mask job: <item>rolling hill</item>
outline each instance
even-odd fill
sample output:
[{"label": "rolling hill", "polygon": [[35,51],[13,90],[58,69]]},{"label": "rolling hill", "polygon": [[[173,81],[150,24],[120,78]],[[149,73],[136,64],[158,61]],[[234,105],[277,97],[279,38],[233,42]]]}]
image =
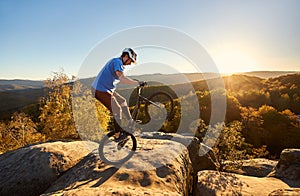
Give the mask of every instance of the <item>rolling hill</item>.
[{"label": "rolling hill", "polygon": [[25,80],[0,80],[0,92],[8,91],[13,90],[19,90],[34,89],[43,88],[43,85],[44,87],[43,81]]},{"label": "rolling hill", "polygon": [[[47,95],[47,90],[43,86],[43,81],[19,80],[0,80],[0,116],[6,115],[22,108],[25,106],[38,103],[39,99]],[[132,76],[131,77],[139,80],[150,81],[157,81],[155,82],[150,82],[151,85],[156,85],[158,80],[159,83],[171,84],[173,89],[180,90],[182,94],[189,93],[189,87],[191,82],[195,90],[208,90],[207,84],[208,80],[212,86],[218,86],[218,80],[215,80],[216,74],[210,73],[201,74],[199,73],[190,73],[188,74],[174,74],[166,75],[156,74],[152,75]],[[226,89],[233,91],[255,89],[261,89],[263,84],[261,82],[265,77],[276,76],[276,78],[269,78],[269,80],[279,80],[283,83],[295,81],[297,79],[297,84],[299,85],[299,74],[285,75],[298,72],[267,72],[252,72],[240,74],[236,74],[229,76],[223,76],[224,85]],[[81,79],[80,82],[89,87],[94,78]],[[119,86],[119,91],[126,91],[126,86]]]},{"label": "rolling hill", "polygon": [[300,73],[299,71],[252,71],[252,72],[236,73],[240,75],[242,74],[243,75],[253,76],[265,79],[278,77],[280,76],[294,74]]}]

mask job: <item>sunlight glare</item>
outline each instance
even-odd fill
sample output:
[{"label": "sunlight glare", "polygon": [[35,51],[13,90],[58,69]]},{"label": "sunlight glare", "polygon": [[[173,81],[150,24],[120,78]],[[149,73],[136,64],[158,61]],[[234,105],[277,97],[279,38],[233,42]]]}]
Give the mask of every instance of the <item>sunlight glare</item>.
[{"label": "sunlight glare", "polygon": [[221,73],[228,73],[247,72],[257,70],[258,66],[256,61],[255,58],[254,58],[247,54],[241,51],[226,51],[224,52],[216,55],[212,55]]}]

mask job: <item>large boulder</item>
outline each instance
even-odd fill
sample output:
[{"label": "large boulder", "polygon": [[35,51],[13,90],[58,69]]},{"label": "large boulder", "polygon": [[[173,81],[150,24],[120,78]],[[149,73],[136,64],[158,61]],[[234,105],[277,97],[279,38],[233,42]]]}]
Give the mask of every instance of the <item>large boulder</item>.
[{"label": "large boulder", "polygon": [[300,188],[289,188],[285,189],[279,189],[274,191],[269,194],[269,196],[299,196],[300,194]]},{"label": "large boulder", "polygon": [[57,180],[59,176],[76,164],[91,151],[87,146],[96,148],[96,143],[76,141],[77,142],[56,142],[34,145],[13,151],[0,155],[0,172],[1,176],[0,181],[0,195],[39,195],[49,188],[52,183]]},{"label": "large boulder", "polygon": [[205,170],[207,171],[202,171],[198,172],[198,182],[196,187],[194,191],[194,195],[199,196],[231,195],[268,195],[274,191],[278,189],[284,189],[289,188],[289,185],[285,183],[279,179],[270,177],[258,178],[259,177],[246,176],[242,175],[223,172],[213,171]]},{"label": "large boulder", "polygon": [[[215,169],[213,158],[213,153],[210,148],[200,143],[198,139],[192,136],[186,136],[175,134],[169,134],[154,132],[141,133],[137,138],[138,144],[136,152],[131,159],[120,167],[105,164],[99,158],[97,150],[98,144],[93,142],[85,142],[81,141],[73,142],[55,142],[33,145],[0,155],[0,170],[1,174],[0,185],[0,195],[39,195],[44,193],[44,195],[60,194],[67,195],[141,195],[187,195],[191,194],[194,184],[197,180],[197,171],[204,169]],[[199,149],[206,152],[199,153]]]},{"label": "large boulder", "polygon": [[184,135],[172,133],[154,132],[144,132],[137,136],[139,137],[149,139],[169,140],[177,142],[182,144],[187,147],[194,171],[196,173],[201,170],[215,170],[216,168],[216,161],[213,150],[212,149],[200,142],[200,140],[192,135]]},{"label": "large boulder", "polygon": [[243,175],[259,177],[266,177],[272,170],[276,165],[278,161],[270,160],[262,158],[255,158],[257,159],[244,160],[242,166]]},{"label": "large boulder", "polygon": [[300,149],[287,149],[283,150],[280,156],[280,159],[278,163],[271,173],[267,176],[279,178],[283,180],[287,183],[294,187],[300,187]]},{"label": "large boulder", "polygon": [[249,176],[261,177],[265,177],[269,175],[269,174],[277,164],[278,162],[279,161],[270,160],[262,158],[254,158],[256,159],[242,160],[241,163],[241,167],[240,167],[237,169],[231,169],[230,166],[235,163],[231,162],[233,161],[229,161],[225,162],[224,170],[222,171],[227,171],[227,172],[239,174]]},{"label": "large boulder", "polygon": [[193,170],[188,150],[186,146],[176,141],[159,139],[155,139],[149,135],[143,138],[139,137],[137,139],[138,144],[136,152],[129,160],[121,166],[115,166],[106,164],[100,160],[97,151],[92,152],[79,163],[62,176],[46,191],[44,195],[128,195],[188,195],[192,192],[193,182]]}]

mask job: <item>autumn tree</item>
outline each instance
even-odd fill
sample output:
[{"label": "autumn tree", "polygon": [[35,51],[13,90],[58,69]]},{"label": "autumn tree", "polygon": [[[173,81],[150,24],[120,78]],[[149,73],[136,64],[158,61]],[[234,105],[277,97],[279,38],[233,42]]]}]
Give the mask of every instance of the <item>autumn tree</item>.
[{"label": "autumn tree", "polygon": [[235,169],[241,167],[241,160],[250,158],[247,154],[248,148],[252,147],[244,141],[245,139],[242,134],[242,129],[243,127],[241,122],[237,121],[233,121],[227,125],[222,124],[218,124],[213,127],[208,127],[203,143],[209,146],[213,146],[214,158],[217,162],[216,164],[219,170],[224,170],[226,164],[228,170]]},{"label": "autumn tree", "polygon": [[236,93],[236,97],[243,106],[248,107],[258,108],[263,105],[268,104],[270,104],[270,93],[263,90],[257,89],[251,89],[247,91],[242,91],[238,93]]},{"label": "autumn tree", "polygon": [[111,119],[110,113],[106,107],[96,99],[92,93],[89,85],[83,85],[80,81],[76,81],[74,85],[72,96],[72,100],[73,114],[76,128],[81,138],[87,140],[97,141],[108,131],[109,127],[110,117]]},{"label": "autumn tree", "polygon": [[242,132],[247,142],[253,144],[253,146],[257,148],[261,147],[264,143],[264,133],[265,131],[263,127],[262,128],[263,122],[263,121],[262,117],[257,109],[250,107],[242,107],[241,110],[242,121],[244,128]]},{"label": "autumn tree", "polygon": [[45,85],[49,90],[49,95],[41,100],[41,105],[40,109],[41,113],[39,117],[41,125],[43,129],[43,133],[47,136],[47,139],[53,139],[72,138],[70,139],[79,138],[75,128],[72,111],[71,93],[72,87],[69,83],[71,80],[67,75],[61,72],[54,72],[53,77],[45,81]]},{"label": "autumn tree", "polygon": [[288,109],[295,113],[299,114],[300,112],[300,86],[299,88],[300,80],[300,74],[294,74],[292,75],[286,75],[275,78],[271,78],[263,81],[264,87],[263,91],[270,94],[270,103],[267,105],[270,105],[277,109],[277,110],[282,111],[286,109]]},{"label": "autumn tree", "polygon": [[[197,92],[200,108],[200,113],[201,119],[203,119],[206,124],[209,124],[211,117],[212,114],[219,116],[218,118],[219,118],[224,115],[226,123],[228,123],[237,120],[239,121],[241,118],[241,108],[240,110],[241,105],[237,99],[233,96],[223,89],[216,89],[211,91]],[[225,107],[224,106],[219,104],[225,104],[226,110],[224,114],[221,113],[221,108]],[[212,109],[212,99],[214,99],[215,104]],[[218,122],[212,122],[212,124],[216,123]]]},{"label": "autumn tree", "polygon": [[235,121],[226,126],[222,129],[222,130],[221,134],[218,139],[218,141],[216,147],[218,149],[217,152],[219,159],[224,160],[233,160],[231,161],[245,159],[246,152],[245,147],[245,139],[242,134],[242,125],[239,121]]},{"label": "autumn tree", "polygon": [[24,113],[19,113],[15,112],[12,116],[10,121],[6,124],[2,122],[0,125],[0,138],[1,142],[0,151],[4,152],[4,151],[16,149],[24,146],[30,144],[37,142],[42,141],[45,139],[42,134],[37,131],[37,127],[35,123]]}]

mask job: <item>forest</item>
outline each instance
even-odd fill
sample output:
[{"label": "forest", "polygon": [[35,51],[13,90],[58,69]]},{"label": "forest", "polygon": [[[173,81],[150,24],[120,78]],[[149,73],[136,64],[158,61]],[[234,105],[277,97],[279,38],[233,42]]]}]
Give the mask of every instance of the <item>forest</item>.
[{"label": "forest", "polygon": [[[286,148],[300,148],[300,74],[291,74],[272,78],[264,79],[253,76],[235,75],[223,77],[225,89],[218,89],[217,80],[213,88],[208,88],[207,81],[203,80],[192,82],[193,91],[190,91],[186,84],[179,84],[172,86],[150,85],[146,88],[143,95],[147,96],[159,90],[167,91],[173,96],[175,105],[172,119],[165,122],[158,131],[177,133],[190,132],[203,141],[209,129],[211,134],[216,130],[220,130],[220,134],[213,148],[220,161],[231,160],[236,160],[260,157],[272,159],[278,159],[281,151]],[[48,95],[40,98],[39,103],[28,105],[15,112],[8,119],[0,121],[0,153],[2,153],[35,143],[53,140],[78,140],[85,138],[95,141],[100,140],[104,130],[108,129],[110,118],[109,113],[102,104],[94,100],[88,86],[84,86],[80,82],[70,83],[75,78],[69,78],[65,73],[55,73],[52,78],[46,80],[44,84],[47,88]],[[212,126],[210,123],[212,110],[211,105],[212,98],[225,97],[226,101],[225,122],[215,122]],[[136,95],[134,89],[121,89],[119,93],[130,98],[129,105],[133,105]],[[189,112],[195,110],[195,104],[185,104],[196,97],[199,107],[197,113]],[[91,130],[87,137],[84,131],[79,133],[78,130]],[[141,114],[138,119],[145,120],[145,115]],[[214,79],[210,79],[210,84],[214,84]],[[102,129],[94,128],[101,125]]]}]

